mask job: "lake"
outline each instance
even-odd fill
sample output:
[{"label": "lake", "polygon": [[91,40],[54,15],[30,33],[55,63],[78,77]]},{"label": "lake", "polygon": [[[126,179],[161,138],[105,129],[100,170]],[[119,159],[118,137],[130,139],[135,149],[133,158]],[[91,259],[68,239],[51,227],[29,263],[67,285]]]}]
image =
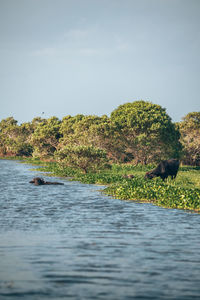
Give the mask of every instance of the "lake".
[{"label": "lake", "polygon": [[42,176],[37,170],[31,171],[32,166],[14,161],[0,160],[0,299],[24,299],[28,300],[67,299],[121,299],[179,299],[183,300],[200,299],[200,214],[172,209],[161,208],[148,203],[139,203],[131,201],[123,201],[106,196],[101,193],[102,186],[84,184],[61,178],[50,178],[43,176],[44,180],[64,182],[64,185],[34,186],[28,182],[35,176]]}]

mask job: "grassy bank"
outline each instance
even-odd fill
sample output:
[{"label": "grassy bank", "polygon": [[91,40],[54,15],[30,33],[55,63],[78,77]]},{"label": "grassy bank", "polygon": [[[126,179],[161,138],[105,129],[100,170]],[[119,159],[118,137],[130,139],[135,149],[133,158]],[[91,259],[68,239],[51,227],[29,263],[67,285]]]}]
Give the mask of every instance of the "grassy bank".
[{"label": "grassy bank", "polygon": [[170,208],[174,208],[196,210],[200,210],[200,189],[196,188],[183,187],[175,183],[171,182],[163,183],[160,179],[156,180],[148,181],[144,180],[143,177],[138,177],[133,180],[130,180],[122,183],[110,186],[105,189],[105,193],[113,196],[120,199],[139,200],[147,202],[152,202],[157,205]]},{"label": "grassy bank", "polygon": [[[164,182],[159,178],[151,180],[144,180],[144,173],[153,168],[153,165],[143,166],[121,165],[113,165],[111,170],[106,170],[95,173],[82,174],[81,171],[63,167],[54,162],[42,162],[38,160],[35,161],[31,159],[25,162],[42,165],[41,171],[46,172],[44,171],[50,172],[54,175],[64,177],[72,177],[71,180],[80,181],[84,183],[107,185],[103,192],[106,194],[119,199],[151,202],[159,206],[170,208],[186,209],[191,210],[200,211],[200,168],[187,166],[180,167],[176,180],[169,179]],[[134,179],[127,179],[123,176],[129,174],[134,174]]]}]

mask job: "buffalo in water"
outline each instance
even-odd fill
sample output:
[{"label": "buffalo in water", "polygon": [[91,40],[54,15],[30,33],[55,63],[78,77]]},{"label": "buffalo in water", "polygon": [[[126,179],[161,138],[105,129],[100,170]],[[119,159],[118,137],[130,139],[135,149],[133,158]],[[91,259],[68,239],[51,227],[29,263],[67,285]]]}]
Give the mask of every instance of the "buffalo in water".
[{"label": "buffalo in water", "polygon": [[163,181],[170,176],[171,176],[172,179],[175,179],[179,168],[180,163],[179,160],[175,159],[170,159],[168,160],[164,160],[160,162],[156,168],[150,171],[145,174],[145,179],[151,179],[155,177],[161,177]]},{"label": "buffalo in water", "polygon": [[28,183],[33,183],[35,185],[64,185],[64,183],[55,182],[51,182],[45,181],[41,178],[39,177],[35,177],[37,178],[33,178],[33,180],[32,180]]}]

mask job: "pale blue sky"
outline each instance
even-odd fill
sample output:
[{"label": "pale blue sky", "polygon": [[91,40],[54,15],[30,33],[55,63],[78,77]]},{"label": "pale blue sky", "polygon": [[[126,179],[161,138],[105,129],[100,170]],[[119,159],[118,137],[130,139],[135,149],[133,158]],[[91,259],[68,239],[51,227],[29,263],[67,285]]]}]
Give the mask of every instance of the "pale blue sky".
[{"label": "pale blue sky", "polygon": [[63,116],[81,114],[108,115],[121,104],[142,99],[158,104],[166,108],[173,121],[180,121],[183,116],[192,111],[200,111],[200,0],[0,0],[0,120],[7,117],[12,116],[20,122],[30,121],[37,116],[43,116],[47,118],[54,115],[61,119]]}]

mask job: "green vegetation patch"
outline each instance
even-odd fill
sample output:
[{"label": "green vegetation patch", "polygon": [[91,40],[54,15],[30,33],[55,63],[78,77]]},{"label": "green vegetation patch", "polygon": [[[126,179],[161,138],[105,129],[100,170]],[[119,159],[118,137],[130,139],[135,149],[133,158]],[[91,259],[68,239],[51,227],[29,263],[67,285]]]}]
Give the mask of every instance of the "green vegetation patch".
[{"label": "green vegetation patch", "polygon": [[171,184],[163,182],[159,179],[155,180],[146,180],[140,177],[137,177],[131,180],[127,180],[121,183],[114,184],[106,188],[104,191],[107,195],[110,195],[116,198],[127,200],[138,200],[152,202],[157,205],[170,208],[174,208],[196,210],[200,210],[200,189],[196,188],[186,188],[178,186],[172,183]]}]

